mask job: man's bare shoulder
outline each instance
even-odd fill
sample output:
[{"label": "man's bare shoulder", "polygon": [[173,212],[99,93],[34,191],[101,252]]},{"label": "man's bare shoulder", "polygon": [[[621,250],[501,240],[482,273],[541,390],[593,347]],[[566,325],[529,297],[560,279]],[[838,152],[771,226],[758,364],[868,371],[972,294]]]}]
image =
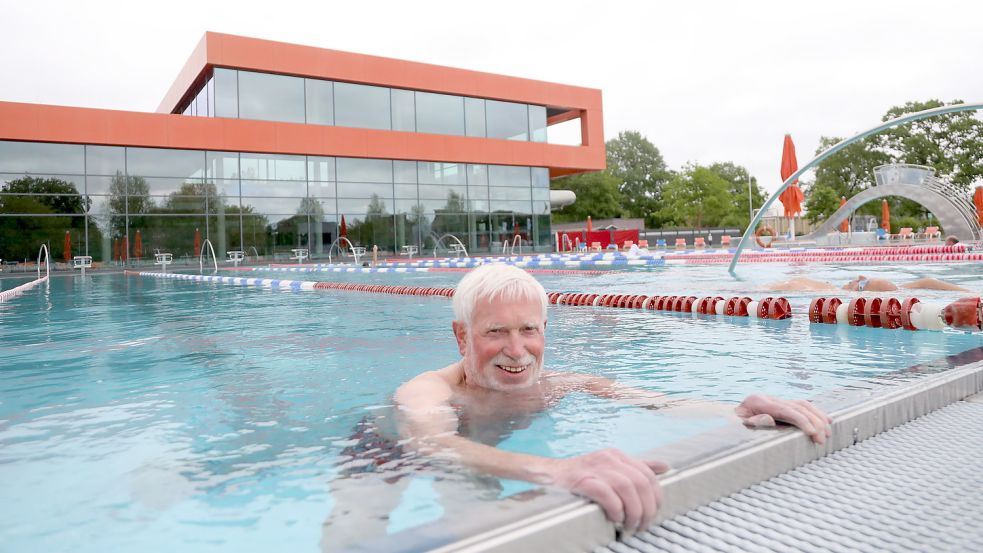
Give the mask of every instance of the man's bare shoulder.
[{"label": "man's bare shoulder", "polygon": [[454,363],[441,369],[423,372],[405,383],[398,388],[394,398],[397,404],[407,406],[426,404],[443,403],[449,400],[454,390],[461,382],[463,374],[459,363]]}]

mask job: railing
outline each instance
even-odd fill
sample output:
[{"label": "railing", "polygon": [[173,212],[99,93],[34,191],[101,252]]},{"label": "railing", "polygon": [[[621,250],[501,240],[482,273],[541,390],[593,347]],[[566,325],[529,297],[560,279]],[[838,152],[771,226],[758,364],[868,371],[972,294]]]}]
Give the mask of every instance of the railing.
[{"label": "railing", "polygon": [[465,246],[455,235],[448,233],[441,236],[436,240],[433,251],[433,257],[437,259],[437,251],[440,245],[443,243],[444,239],[449,238],[453,240],[449,248],[452,254],[455,254],[459,257],[469,257]]},{"label": "railing", "polygon": [[[0,292],[0,303],[10,300],[18,296],[44,282],[47,282],[50,276],[50,262],[49,251],[46,244],[42,244],[39,250],[37,261],[37,279],[5,291]],[[42,254],[44,254],[45,271],[45,276],[41,277],[40,269],[41,265]]]},{"label": "railing", "polygon": [[365,253],[365,247],[355,246],[346,236],[340,236],[330,245],[328,252],[328,261],[330,265],[332,262],[332,252],[335,247],[337,247],[339,251],[339,255],[342,255],[344,251],[340,245],[342,241],[346,242],[355,260],[355,264],[359,265],[359,257]]},{"label": "railing", "polygon": [[516,248],[518,245],[518,255],[521,256],[522,254],[522,244],[523,240],[520,235],[516,234],[512,242],[510,253],[512,256],[516,255]]},{"label": "railing", "polygon": [[560,252],[569,251],[574,251],[574,245],[567,234],[563,233],[565,234],[561,234],[560,248]]},{"label": "railing", "polygon": [[214,268],[214,272],[217,273],[218,269],[217,258],[212,244],[207,237],[203,242],[200,249],[199,254],[199,262],[200,272],[203,273],[204,256],[206,251],[211,253],[211,257],[213,261]]}]

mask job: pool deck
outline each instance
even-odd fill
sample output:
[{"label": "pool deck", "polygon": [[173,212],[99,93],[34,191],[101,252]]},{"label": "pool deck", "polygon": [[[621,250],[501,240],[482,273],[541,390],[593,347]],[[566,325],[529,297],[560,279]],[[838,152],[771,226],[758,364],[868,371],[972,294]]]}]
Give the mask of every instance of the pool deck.
[{"label": "pool deck", "polygon": [[788,429],[722,447],[712,454],[687,450],[685,443],[655,452],[680,468],[662,478],[665,502],[654,526],[634,536],[619,536],[595,504],[579,499],[519,522],[436,549],[441,552],[462,551],[573,551],[607,553],[649,551],[983,551],[983,465],[983,347],[940,360],[923,379],[891,387],[866,401],[832,409],[833,437],[823,446],[814,445],[802,433]]}]

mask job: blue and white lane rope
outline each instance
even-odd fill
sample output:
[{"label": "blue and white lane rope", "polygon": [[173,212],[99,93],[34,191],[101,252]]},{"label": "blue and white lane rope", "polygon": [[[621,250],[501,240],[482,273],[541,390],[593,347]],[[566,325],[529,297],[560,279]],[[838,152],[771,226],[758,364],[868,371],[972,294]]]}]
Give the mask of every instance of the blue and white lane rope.
[{"label": "blue and white lane rope", "polygon": [[316,282],[312,281],[304,281],[277,279],[256,278],[210,275],[201,275],[170,273],[125,271],[125,274],[168,279],[205,282],[211,282],[277,290],[314,290]]}]

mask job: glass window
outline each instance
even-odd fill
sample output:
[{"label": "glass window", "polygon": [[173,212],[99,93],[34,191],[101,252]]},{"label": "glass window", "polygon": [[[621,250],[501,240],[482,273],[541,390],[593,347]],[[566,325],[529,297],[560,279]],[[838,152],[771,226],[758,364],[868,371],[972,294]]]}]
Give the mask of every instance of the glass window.
[{"label": "glass window", "polygon": [[414,101],[414,94],[412,91],[397,89],[392,89],[392,130],[413,132],[416,131],[416,115]]},{"label": "glass window", "polygon": [[529,105],[529,123],[531,135],[531,141],[536,142],[547,142],[547,112],[545,106]]},{"label": "glass window", "polygon": [[288,197],[301,198],[307,196],[307,183],[302,181],[281,181],[255,180],[243,179],[241,182],[241,196],[258,197],[262,196],[271,197]]},{"label": "glass window", "polygon": [[533,201],[544,201],[548,202],[550,197],[550,190],[547,188],[533,188],[532,191],[532,197]]},{"label": "glass window", "polygon": [[307,178],[311,181],[331,181],[335,180],[335,159],[331,157],[308,156],[307,161]]},{"label": "glass window", "polygon": [[131,175],[175,177],[188,178],[186,177],[200,178],[204,176],[205,153],[203,151],[148,148],[132,148],[127,148],[127,172]]},{"label": "glass window", "polygon": [[488,165],[467,164],[467,183],[474,185],[488,185]]},{"label": "glass window", "polygon": [[549,189],[550,180],[549,176],[549,172],[548,168],[536,167],[531,168],[532,178],[532,184],[533,188],[542,188]]},{"label": "glass window", "polygon": [[304,82],[302,78],[244,71],[239,71],[239,118],[276,121],[304,123]]},{"label": "glass window", "polygon": [[338,182],[338,197],[361,198],[366,198],[374,195],[378,195],[385,198],[393,198],[393,185],[390,183],[360,183]]},{"label": "glass window", "polygon": [[392,165],[392,161],[388,160],[353,158],[337,158],[337,179],[352,182],[382,182],[389,183],[393,182]]},{"label": "glass window", "polygon": [[431,185],[420,184],[419,187],[419,197],[422,199],[447,198],[449,193],[453,193],[459,195],[462,199],[466,197],[467,191],[465,186]]},{"label": "glass window", "polygon": [[465,135],[463,98],[459,96],[422,92],[416,92],[417,123],[418,132],[452,135]]},{"label": "glass window", "polygon": [[211,178],[238,178],[239,174],[239,154],[235,152],[218,152],[210,151],[206,153],[206,177]]},{"label": "glass window", "polygon": [[125,172],[125,149],[122,147],[100,146],[94,146],[90,145],[85,147],[85,165],[86,173],[90,175],[112,175]]},{"label": "glass window", "polygon": [[215,68],[213,77],[215,92],[215,117],[221,117],[238,118],[238,94],[237,71],[220,68]]},{"label": "glass window", "polygon": [[488,100],[486,100],[486,112],[487,138],[493,138],[524,141],[528,139],[528,110],[525,104]]},{"label": "glass window", "polygon": [[215,115],[215,100],[214,83],[214,79],[210,77],[206,83],[206,87],[208,99],[207,106],[207,116],[212,117]]},{"label": "glass window", "polygon": [[518,213],[530,213],[531,208],[531,204],[529,200],[521,201],[512,201],[492,200],[490,203],[491,212],[502,211]]},{"label": "glass window", "polygon": [[489,197],[493,200],[516,200],[521,199],[528,202],[531,196],[530,189],[526,189],[511,187],[489,187]]},{"label": "glass window", "polygon": [[397,198],[410,198],[414,199],[417,198],[418,192],[416,184],[394,184],[394,196]]},{"label": "glass window", "polygon": [[465,98],[465,113],[466,135],[476,137],[486,137],[485,100],[476,98]]},{"label": "glass window", "polygon": [[393,199],[376,195],[362,199],[338,199],[338,213],[368,213],[377,215],[389,213],[393,213]]},{"label": "glass window", "polygon": [[337,82],[334,87],[335,101],[335,122],[336,126],[380,129],[389,130],[391,126],[390,93],[388,88]]},{"label": "glass window", "polygon": [[229,203],[238,204],[238,198],[240,194],[240,184],[238,179],[218,179],[209,181],[209,194],[225,199],[227,204]]},{"label": "glass window", "polygon": [[208,109],[207,86],[203,86],[198,92],[194,101],[196,106],[195,111],[196,111],[196,115],[204,117],[208,115]]},{"label": "glass window", "polygon": [[489,184],[496,186],[521,186],[526,187],[530,186],[530,168],[521,166],[513,166],[489,165]]},{"label": "glass window", "polygon": [[116,177],[100,176],[85,176],[86,184],[86,193],[90,195],[109,195],[115,192],[122,195],[122,188],[119,184],[114,188],[112,184],[114,180],[118,183],[122,184],[123,176]]},{"label": "glass window", "polygon": [[0,141],[0,172],[21,173],[84,174],[84,153],[82,145]]},{"label": "glass window", "polygon": [[306,171],[306,156],[301,156],[277,154],[263,154],[241,153],[240,158],[240,167],[242,179],[280,180],[294,180],[303,181],[307,180]]},{"label": "glass window", "polygon": [[464,171],[465,164],[432,162],[418,162],[419,174],[419,182],[422,184],[466,184],[466,175]]},{"label": "glass window", "polygon": [[84,176],[51,175],[37,174],[26,175],[22,174],[0,174],[0,192],[5,192],[13,194],[82,194],[84,190]]},{"label": "glass window", "polygon": [[413,161],[403,161],[397,160],[393,162],[394,170],[395,182],[400,183],[417,183],[417,162]]},{"label": "glass window", "polygon": [[310,197],[321,198],[332,198],[336,196],[336,184],[332,182],[308,181],[308,193]]},{"label": "glass window", "polygon": [[308,124],[334,125],[333,88],[334,82],[315,79],[305,79],[306,95],[306,120]]},{"label": "glass window", "polygon": [[416,210],[420,210],[418,202],[414,199],[396,199],[395,202],[395,208],[394,213],[408,213],[413,214]]},{"label": "glass window", "polygon": [[[191,179],[152,177],[130,177],[133,179],[139,179],[140,183],[141,189],[141,195],[162,196],[172,195],[193,196],[203,196],[205,193],[202,182],[203,181]],[[142,190],[145,185],[146,193]]]}]

